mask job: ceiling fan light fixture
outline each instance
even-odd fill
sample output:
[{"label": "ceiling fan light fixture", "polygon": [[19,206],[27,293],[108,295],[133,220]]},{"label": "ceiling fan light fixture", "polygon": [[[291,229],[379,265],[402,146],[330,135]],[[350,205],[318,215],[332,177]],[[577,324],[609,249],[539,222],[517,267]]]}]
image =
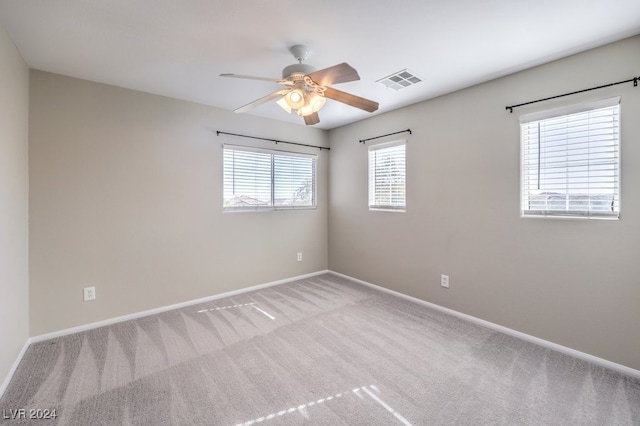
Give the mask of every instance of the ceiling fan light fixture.
[{"label": "ceiling fan light fixture", "polygon": [[276,102],[278,105],[288,113],[291,113],[292,109],[289,105],[286,100],[286,96],[283,96]]},{"label": "ceiling fan light fixture", "polygon": [[300,91],[292,91],[289,98],[292,103],[297,103],[301,102],[303,97],[302,96],[299,92]]},{"label": "ceiling fan light fixture", "polygon": [[290,92],[286,94],[284,98],[286,102],[291,109],[297,109],[303,107],[305,104],[305,98],[303,90],[299,88],[294,88]]},{"label": "ceiling fan light fixture", "polygon": [[318,93],[313,93],[308,94],[304,107],[299,108],[296,112],[297,114],[304,117],[317,112],[323,107],[326,102],[326,98]]},{"label": "ceiling fan light fixture", "polygon": [[313,100],[312,103],[312,111],[315,112],[319,111],[324,105],[326,103],[326,99],[324,96],[316,95]]}]

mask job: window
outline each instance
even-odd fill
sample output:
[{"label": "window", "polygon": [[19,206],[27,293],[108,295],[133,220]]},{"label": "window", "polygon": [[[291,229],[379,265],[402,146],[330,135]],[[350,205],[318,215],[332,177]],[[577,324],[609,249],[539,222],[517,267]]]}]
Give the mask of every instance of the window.
[{"label": "window", "polygon": [[369,210],[378,210],[405,211],[406,205],[406,141],[397,141],[389,143],[376,145],[369,147],[368,155],[369,159],[368,164],[369,176],[368,180],[369,190]]},{"label": "window", "polygon": [[523,216],[556,216],[618,218],[620,205],[619,130],[619,97],[593,103],[580,105],[546,113],[532,114],[521,117],[521,193],[522,199],[521,208]]},{"label": "window", "polygon": [[316,207],[316,166],[317,156],[311,155],[260,149],[245,147],[225,145],[223,150],[224,166],[224,177],[223,190],[224,194],[223,209],[227,211],[251,211],[266,210],[307,209]]}]

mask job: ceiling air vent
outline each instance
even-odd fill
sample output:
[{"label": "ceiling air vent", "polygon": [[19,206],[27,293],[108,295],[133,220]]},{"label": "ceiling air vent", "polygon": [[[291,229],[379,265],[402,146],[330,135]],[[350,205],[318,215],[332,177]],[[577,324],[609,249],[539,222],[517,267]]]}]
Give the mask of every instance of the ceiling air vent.
[{"label": "ceiling air vent", "polygon": [[376,81],[376,83],[380,83],[391,89],[398,90],[418,83],[422,81],[421,79],[417,77],[406,69],[404,69],[387,76]]}]

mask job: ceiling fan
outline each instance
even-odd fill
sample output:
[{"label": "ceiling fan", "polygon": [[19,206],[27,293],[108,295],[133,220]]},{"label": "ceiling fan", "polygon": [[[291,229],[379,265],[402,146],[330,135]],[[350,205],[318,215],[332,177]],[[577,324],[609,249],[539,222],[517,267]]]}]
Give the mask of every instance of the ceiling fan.
[{"label": "ceiling fan", "polygon": [[289,50],[299,62],[283,68],[282,79],[277,79],[251,76],[228,73],[219,76],[275,82],[286,86],[286,88],[276,91],[234,110],[237,114],[247,112],[256,107],[273,100],[278,99],[277,104],[290,113],[294,111],[304,118],[306,126],[320,123],[318,112],[324,105],[327,98],[370,112],[376,111],[380,107],[378,103],[355,95],[332,88],[330,85],[359,80],[360,78],[356,70],[346,63],[335,65],[324,69],[318,70],[307,64],[302,64],[311,52],[305,45],[294,45]]}]

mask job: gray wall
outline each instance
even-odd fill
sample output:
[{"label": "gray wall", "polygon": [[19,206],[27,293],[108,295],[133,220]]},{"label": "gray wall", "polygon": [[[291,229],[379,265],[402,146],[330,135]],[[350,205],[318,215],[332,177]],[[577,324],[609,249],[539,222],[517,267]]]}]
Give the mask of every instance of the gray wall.
[{"label": "gray wall", "polygon": [[4,29],[0,26],[0,296],[0,386],[4,380],[29,336],[28,331],[29,322],[28,313],[29,278],[28,261],[28,212],[29,208],[28,153],[28,122],[29,74],[27,66]]},{"label": "gray wall", "polygon": [[[509,114],[504,106],[631,78],[640,72],[640,37],[635,37],[331,131],[329,232],[329,269],[447,307],[501,325],[640,370],[640,101],[640,88],[627,84],[520,108]],[[622,204],[620,221],[539,219],[519,218],[519,114],[615,96],[621,96],[622,143]],[[409,128],[414,132],[408,139],[407,213],[369,212],[367,208],[367,148],[357,140]],[[450,275],[450,289],[440,288],[440,274]],[[422,84],[430,84],[427,74]]]},{"label": "gray wall", "polygon": [[[30,88],[30,265],[31,281],[30,308],[32,336],[263,283],[327,269],[327,151],[320,152],[318,163],[318,208],[314,210],[252,213],[222,213],[222,142],[251,145],[253,140],[216,136],[215,130],[328,146],[328,132],[302,126],[290,125],[162,97],[37,71],[31,71]],[[96,286],[97,300],[85,303],[82,299],[82,287]],[[303,262],[296,262],[296,252],[303,252]],[[274,147],[271,142],[257,142],[259,146]],[[317,149],[300,148],[306,152],[319,153]]]}]

